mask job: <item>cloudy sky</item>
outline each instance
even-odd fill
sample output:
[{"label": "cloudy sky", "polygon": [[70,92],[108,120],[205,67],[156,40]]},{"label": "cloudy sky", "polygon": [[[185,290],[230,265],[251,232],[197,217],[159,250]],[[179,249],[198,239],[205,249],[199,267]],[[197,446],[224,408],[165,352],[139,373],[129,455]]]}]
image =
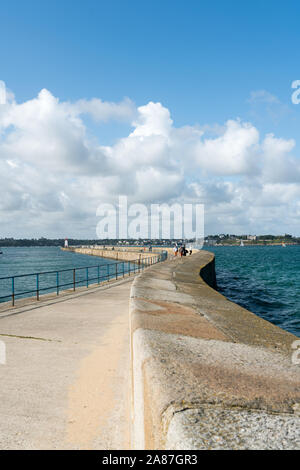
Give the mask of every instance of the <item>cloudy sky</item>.
[{"label": "cloudy sky", "polygon": [[[247,8],[232,0],[226,10],[221,2],[214,2],[214,8],[207,2],[173,2],[140,2],[106,2],[86,1],[42,2],[33,1],[23,2],[14,0],[3,7],[4,28],[0,32],[0,41],[7,46],[1,49],[0,88],[0,204],[1,236],[28,237],[95,237],[98,219],[95,212],[100,203],[117,202],[119,195],[127,195],[131,203],[203,203],[205,207],[205,233],[290,233],[300,236],[300,144],[299,140],[300,106],[292,103],[292,82],[300,78],[295,58],[299,36],[296,18],[275,7],[271,12],[267,2],[249,2]],[[290,6],[300,13],[298,4],[291,1]]]}]

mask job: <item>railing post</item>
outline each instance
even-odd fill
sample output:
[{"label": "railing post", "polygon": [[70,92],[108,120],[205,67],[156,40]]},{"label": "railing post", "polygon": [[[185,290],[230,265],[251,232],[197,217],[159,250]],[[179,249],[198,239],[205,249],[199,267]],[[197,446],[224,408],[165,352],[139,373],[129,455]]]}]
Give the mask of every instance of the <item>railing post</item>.
[{"label": "railing post", "polygon": [[[162,253],[157,255],[149,257],[142,257],[140,254],[138,259],[125,261],[116,261],[114,269],[112,264],[107,263],[107,272],[106,276],[108,281],[110,280],[110,276],[115,278],[117,281],[121,276],[124,280],[126,274],[131,275],[132,271],[134,274],[144,272],[146,268],[150,266],[166,259],[166,253]],[[47,290],[47,286],[40,288],[40,276],[43,274],[49,274],[56,275],[56,285],[49,287],[52,291],[56,291],[57,297],[60,293],[60,271],[49,271],[51,272],[46,272],[27,274],[30,276],[36,277],[36,290],[31,290],[32,293],[36,292],[36,298],[38,302],[40,299],[40,290]],[[100,271],[101,267],[105,268],[105,265],[90,266],[78,269],[86,269],[86,287],[89,288],[89,267],[97,268],[97,277],[91,278],[91,282],[94,278],[100,284],[102,278]],[[12,306],[15,306],[16,295],[22,295],[22,292],[16,294],[15,289],[15,278],[19,276],[12,276],[5,279],[11,279],[11,298]],[[73,281],[69,282],[68,285],[73,285],[73,290],[76,291],[76,282],[83,283],[85,280],[76,281],[76,267],[62,271],[73,271]],[[105,275],[103,272],[103,280],[105,280]],[[122,263],[122,267],[118,268]],[[127,265],[127,271],[125,270]],[[115,274],[113,271],[115,268]]]},{"label": "railing post", "polygon": [[37,300],[39,300],[39,274],[36,274],[36,286]]},{"label": "railing post", "polygon": [[16,305],[15,304],[15,281],[13,276],[12,278],[12,306]]}]

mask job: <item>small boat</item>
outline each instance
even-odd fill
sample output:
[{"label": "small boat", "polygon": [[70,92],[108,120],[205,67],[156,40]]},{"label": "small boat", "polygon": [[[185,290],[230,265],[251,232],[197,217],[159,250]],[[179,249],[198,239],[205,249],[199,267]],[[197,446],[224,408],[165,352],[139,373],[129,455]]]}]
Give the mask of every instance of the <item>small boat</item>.
[{"label": "small boat", "polygon": [[244,243],[242,239],[240,245],[242,247],[244,247]]},{"label": "small boat", "polygon": [[286,245],[283,241],[282,243],[282,247],[286,247]]}]

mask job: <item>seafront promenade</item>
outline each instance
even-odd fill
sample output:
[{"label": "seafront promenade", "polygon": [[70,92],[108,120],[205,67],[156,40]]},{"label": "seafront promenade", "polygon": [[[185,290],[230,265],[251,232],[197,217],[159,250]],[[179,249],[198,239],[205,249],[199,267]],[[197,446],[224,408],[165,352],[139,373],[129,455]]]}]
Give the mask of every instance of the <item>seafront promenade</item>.
[{"label": "seafront promenade", "polygon": [[300,367],[292,362],[292,345],[298,338],[228,300],[214,289],[215,281],[214,254],[201,251],[183,260],[175,260],[157,265],[135,279],[131,291],[130,314],[132,351],[133,387],[133,421],[132,442],[133,448],[162,449],[299,449],[300,409]]},{"label": "seafront promenade", "polygon": [[173,258],[149,267],[134,276],[54,298],[46,298],[42,301],[26,303],[16,308],[0,312],[0,339],[5,341],[7,348],[7,365],[0,366],[1,382],[6,385],[0,391],[0,448],[39,449],[247,449],[299,449],[300,376],[299,365],[292,363],[292,344],[297,338],[228,300],[215,290],[214,254],[201,251],[183,259]]},{"label": "seafront promenade", "polygon": [[132,278],[123,280],[63,297],[34,303],[0,313],[0,340],[5,341],[7,354],[7,364],[0,366],[1,387],[0,394],[0,449],[128,449],[130,445],[129,428],[129,387],[130,383],[129,362],[129,328],[128,307]]}]

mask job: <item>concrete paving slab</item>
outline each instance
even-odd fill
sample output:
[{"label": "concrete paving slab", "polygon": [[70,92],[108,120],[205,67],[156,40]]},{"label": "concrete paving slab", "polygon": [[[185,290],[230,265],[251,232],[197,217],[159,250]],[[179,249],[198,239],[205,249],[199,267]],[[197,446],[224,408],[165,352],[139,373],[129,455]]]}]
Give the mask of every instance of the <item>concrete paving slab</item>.
[{"label": "concrete paving slab", "polygon": [[6,365],[0,365],[1,388],[0,393],[0,449],[126,449],[130,447],[129,438],[130,423],[129,410],[129,343],[128,304],[132,279],[128,279],[111,286],[101,287],[84,295],[76,295],[48,304],[34,304],[31,309],[20,309],[13,315],[7,315],[0,318],[0,340],[5,342],[7,354]]}]

